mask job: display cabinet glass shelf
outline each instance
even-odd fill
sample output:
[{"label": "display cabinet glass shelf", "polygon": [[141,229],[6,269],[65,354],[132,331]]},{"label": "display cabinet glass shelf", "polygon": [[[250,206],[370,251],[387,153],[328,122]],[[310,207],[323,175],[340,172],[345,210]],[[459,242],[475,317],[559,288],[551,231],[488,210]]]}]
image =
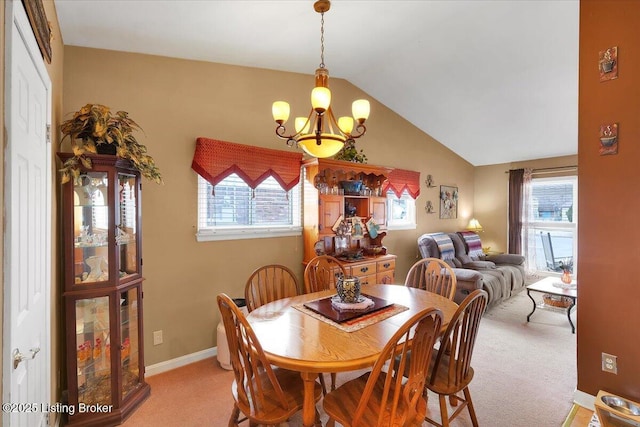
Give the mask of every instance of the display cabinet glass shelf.
[{"label": "display cabinet glass shelf", "polygon": [[[76,408],[93,408],[97,410],[77,411],[68,420],[70,425],[99,426],[120,424],[151,392],[144,378],[142,303],[141,214],[140,205],[141,190],[140,175],[129,162],[110,155],[89,155],[93,168],[81,171],[78,177],[62,186],[62,208],[64,255],[64,285],[68,403]],[[59,157],[64,161],[71,155],[59,152]]]}]

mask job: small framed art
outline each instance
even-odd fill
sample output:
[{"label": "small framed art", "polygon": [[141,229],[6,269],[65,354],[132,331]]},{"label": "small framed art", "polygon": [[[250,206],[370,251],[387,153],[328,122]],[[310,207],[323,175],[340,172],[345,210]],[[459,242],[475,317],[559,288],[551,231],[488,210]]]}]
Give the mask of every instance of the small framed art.
[{"label": "small framed art", "polygon": [[441,185],[440,188],[440,219],[457,219],[458,187]]}]

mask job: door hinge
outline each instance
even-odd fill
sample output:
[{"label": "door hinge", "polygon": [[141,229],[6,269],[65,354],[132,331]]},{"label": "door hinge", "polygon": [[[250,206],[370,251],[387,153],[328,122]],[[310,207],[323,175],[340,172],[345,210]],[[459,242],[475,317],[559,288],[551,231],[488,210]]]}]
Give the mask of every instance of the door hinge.
[{"label": "door hinge", "polygon": [[51,143],[51,126],[52,125],[48,124],[46,126],[46,143]]}]

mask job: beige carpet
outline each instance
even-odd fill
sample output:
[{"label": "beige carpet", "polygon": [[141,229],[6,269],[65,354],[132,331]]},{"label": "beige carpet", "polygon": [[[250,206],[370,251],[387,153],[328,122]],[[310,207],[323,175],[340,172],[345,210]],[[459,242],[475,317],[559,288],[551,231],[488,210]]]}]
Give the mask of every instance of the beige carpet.
[{"label": "beige carpet", "polygon": [[[470,388],[480,425],[484,427],[560,427],[571,409],[573,392],[576,384],[576,337],[571,332],[566,316],[559,313],[537,310],[528,324],[526,318],[533,305],[524,291],[505,303],[490,309],[482,321],[473,361],[476,374]],[[226,426],[232,405],[229,388],[232,381],[232,373],[221,369],[212,358],[173,371],[148,378],[151,388],[151,396],[123,425],[127,427],[168,426]],[[472,426],[466,411],[452,423],[452,427]],[[437,397],[430,395],[429,406],[437,415]],[[293,427],[302,425],[297,414],[288,424]],[[338,374],[338,383],[345,381],[354,374]],[[327,421],[323,413],[322,421]]]}]

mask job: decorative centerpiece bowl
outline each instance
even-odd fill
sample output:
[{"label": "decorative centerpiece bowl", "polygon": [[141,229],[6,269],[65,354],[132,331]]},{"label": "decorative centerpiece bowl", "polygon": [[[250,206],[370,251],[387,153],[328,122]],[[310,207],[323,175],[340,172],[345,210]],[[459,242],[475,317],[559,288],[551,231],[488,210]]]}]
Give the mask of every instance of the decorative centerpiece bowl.
[{"label": "decorative centerpiece bowl", "polygon": [[337,293],[341,301],[345,303],[356,303],[360,301],[360,293],[361,287],[359,279],[356,277],[348,276],[344,276],[339,278],[336,284]]},{"label": "decorative centerpiece bowl", "polygon": [[347,181],[340,181],[340,185],[343,189],[345,194],[350,195],[359,195],[362,187],[363,181],[359,180],[351,180]]}]

